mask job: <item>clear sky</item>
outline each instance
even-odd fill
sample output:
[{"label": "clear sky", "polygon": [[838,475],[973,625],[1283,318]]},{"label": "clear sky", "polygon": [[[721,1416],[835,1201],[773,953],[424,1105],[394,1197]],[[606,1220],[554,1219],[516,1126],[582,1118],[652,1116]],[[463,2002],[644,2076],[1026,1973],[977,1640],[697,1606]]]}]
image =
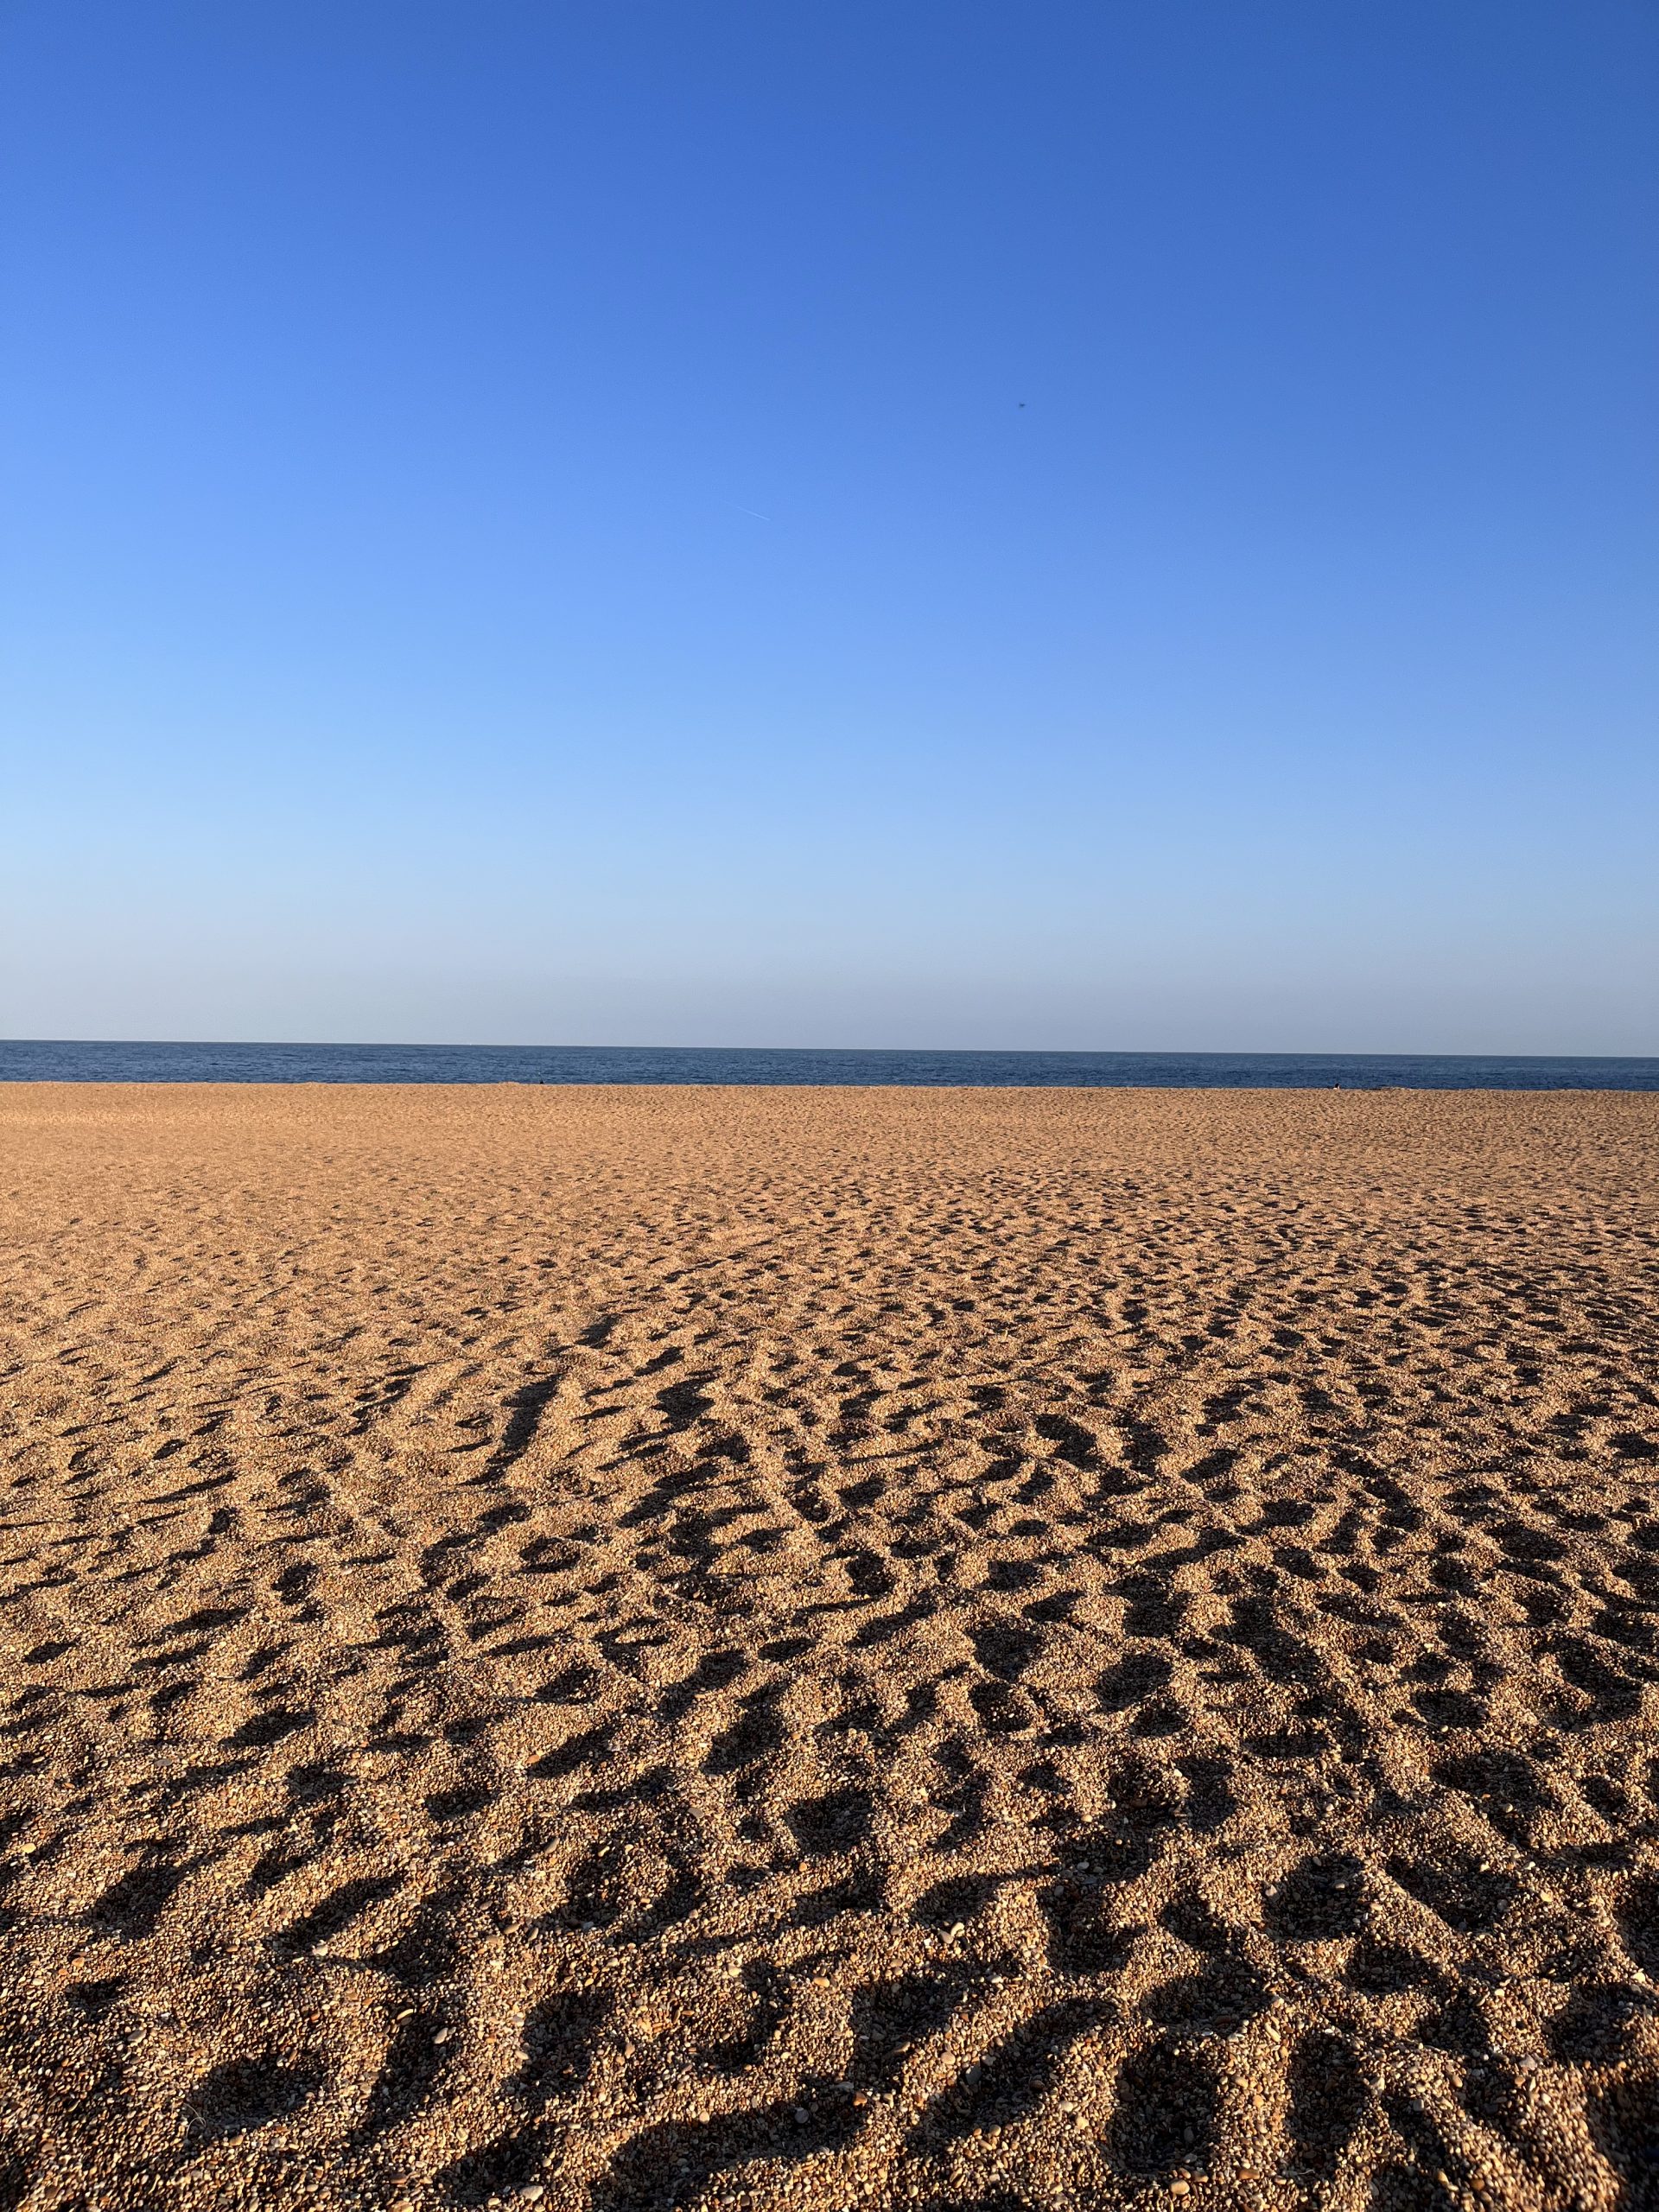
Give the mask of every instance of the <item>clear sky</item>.
[{"label": "clear sky", "polygon": [[0,1033],[16,1036],[1659,1052],[1659,11],[1630,0],[62,0],[0,4],[1,600]]}]

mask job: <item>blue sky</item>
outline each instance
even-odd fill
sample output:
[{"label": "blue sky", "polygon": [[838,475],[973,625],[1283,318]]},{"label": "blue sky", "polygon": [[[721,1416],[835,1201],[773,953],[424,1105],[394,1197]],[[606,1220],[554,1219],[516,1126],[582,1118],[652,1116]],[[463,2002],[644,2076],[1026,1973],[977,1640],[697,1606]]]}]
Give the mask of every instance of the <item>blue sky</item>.
[{"label": "blue sky", "polygon": [[1659,486],[1654,432],[1659,302],[1659,16],[1634,0],[13,0],[0,14],[0,1033],[33,1036],[1659,1052]]}]

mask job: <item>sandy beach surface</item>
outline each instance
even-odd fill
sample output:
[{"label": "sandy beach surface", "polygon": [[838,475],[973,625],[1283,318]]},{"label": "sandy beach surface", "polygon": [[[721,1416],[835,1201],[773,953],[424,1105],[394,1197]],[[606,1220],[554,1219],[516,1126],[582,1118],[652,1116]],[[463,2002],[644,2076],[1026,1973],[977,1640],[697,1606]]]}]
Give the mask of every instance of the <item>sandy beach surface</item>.
[{"label": "sandy beach surface", "polygon": [[0,1090],[5,1530],[0,1554],[0,2208],[460,2206],[1027,2209],[1096,2206],[1631,2209],[1659,2202],[1659,1096],[1628,1095],[37,1086]]}]

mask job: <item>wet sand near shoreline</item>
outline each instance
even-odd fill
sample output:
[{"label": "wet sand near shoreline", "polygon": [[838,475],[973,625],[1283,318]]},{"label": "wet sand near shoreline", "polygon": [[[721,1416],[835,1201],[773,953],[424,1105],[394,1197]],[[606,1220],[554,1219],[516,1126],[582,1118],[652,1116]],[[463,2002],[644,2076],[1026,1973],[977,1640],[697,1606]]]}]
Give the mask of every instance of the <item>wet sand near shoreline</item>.
[{"label": "wet sand near shoreline", "polygon": [[1627,1094],[22,1085],[1,1087],[0,1476],[0,2207],[727,2207],[1043,2212],[1065,2206],[1637,2208],[1659,2199],[1659,1096]]}]

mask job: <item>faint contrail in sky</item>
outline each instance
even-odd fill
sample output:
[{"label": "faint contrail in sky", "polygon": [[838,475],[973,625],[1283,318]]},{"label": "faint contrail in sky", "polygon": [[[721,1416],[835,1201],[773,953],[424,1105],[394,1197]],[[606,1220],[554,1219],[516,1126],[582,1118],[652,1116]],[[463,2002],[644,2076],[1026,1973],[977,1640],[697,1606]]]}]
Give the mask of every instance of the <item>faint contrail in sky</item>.
[{"label": "faint contrail in sky", "polygon": [[750,509],[737,503],[732,503],[741,512],[754,516],[758,518],[770,522],[771,518],[762,514],[758,511]]}]

